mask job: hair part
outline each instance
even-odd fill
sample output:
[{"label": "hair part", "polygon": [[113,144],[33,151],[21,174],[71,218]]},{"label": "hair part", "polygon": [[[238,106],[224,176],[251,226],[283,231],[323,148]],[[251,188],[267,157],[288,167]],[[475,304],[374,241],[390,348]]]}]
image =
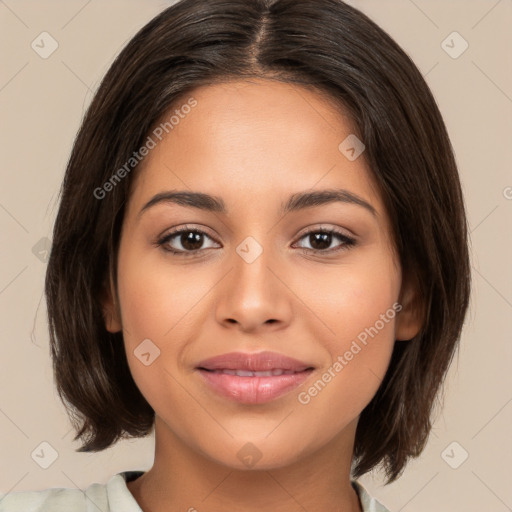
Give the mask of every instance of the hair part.
[{"label": "hair part", "polygon": [[349,115],[366,147],[364,154],[391,221],[393,238],[405,281],[413,283],[418,293],[416,307],[423,320],[423,329],[413,340],[396,342],[388,370],[377,392],[360,417],[355,438],[353,474],[355,478],[381,464],[390,483],[401,474],[409,458],[420,454],[430,433],[432,408],[458,343],[469,300],[470,280],[467,226],[462,193],[453,151],[439,109],[422,75],[404,51],[367,16],[339,0],[181,0],[154,18],[133,37],[111,66],[92,100],[75,141],[64,177],[45,284],[49,323],[51,356],[57,389],[82,444],[80,452],[101,451],[122,438],[148,436],[154,424],[154,412],[137,387],[129,371],[122,333],[108,333],[100,300],[112,283],[115,291],[117,254],[124,213],[136,167],[99,201],[93,194],[125,164],[165,113],[199,86],[259,77],[314,88]]}]

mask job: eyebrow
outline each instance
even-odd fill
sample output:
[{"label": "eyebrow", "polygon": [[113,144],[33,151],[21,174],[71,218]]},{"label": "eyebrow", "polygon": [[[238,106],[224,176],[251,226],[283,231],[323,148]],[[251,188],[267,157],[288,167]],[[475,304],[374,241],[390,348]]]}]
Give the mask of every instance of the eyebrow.
[{"label": "eyebrow", "polygon": [[[303,192],[292,194],[286,203],[281,205],[280,213],[284,215],[288,213],[336,202],[358,205],[369,211],[372,215],[376,217],[377,213],[374,207],[366,201],[357,195],[347,190],[341,189],[328,189],[308,192]],[[216,213],[226,214],[227,210],[226,206],[222,198],[204,193],[191,191],[176,191],[172,190],[159,193],[154,196],[143,206],[138,215],[139,218],[145,211],[158,204],[176,204]]]}]

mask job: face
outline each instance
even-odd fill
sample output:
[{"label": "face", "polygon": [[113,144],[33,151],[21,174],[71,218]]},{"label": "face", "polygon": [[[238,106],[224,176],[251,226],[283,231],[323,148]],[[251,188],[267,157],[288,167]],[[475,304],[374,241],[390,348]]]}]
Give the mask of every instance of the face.
[{"label": "face", "polygon": [[[358,147],[352,124],[327,98],[308,89],[277,82],[255,80],[197,88],[175,119],[173,127],[160,141],[153,131],[154,145],[137,172],[125,214],[118,257],[118,314],[113,302],[107,328],[114,332],[122,329],[129,365],[135,382],[156,413],[160,433],[223,465],[241,468],[248,466],[247,456],[258,459],[258,468],[281,467],[339,440],[352,438],[359,415],[375,394],[386,371],[396,339],[410,339],[415,333],[403,301],[402,275],[394,252],[388,217],[364,159],[364,152],[357,158]],[[175,192],[200,193],[204,196],[173,196]]]}]

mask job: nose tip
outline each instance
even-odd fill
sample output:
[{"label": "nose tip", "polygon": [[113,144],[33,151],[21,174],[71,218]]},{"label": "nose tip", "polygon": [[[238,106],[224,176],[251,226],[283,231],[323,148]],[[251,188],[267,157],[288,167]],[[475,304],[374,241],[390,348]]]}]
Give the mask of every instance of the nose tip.
[{"label": "nose tip", "polygon": [[219,292],[216,308],[217,321],[227,326],[237,326],[245,331],[253,331],[259,328],[283,325],[290,321],[291,309],[285,288],[275,274],[268,266],[270,253],[264,250],[251,264],[245,258],[236,256],[234,267],[225,280]]}]

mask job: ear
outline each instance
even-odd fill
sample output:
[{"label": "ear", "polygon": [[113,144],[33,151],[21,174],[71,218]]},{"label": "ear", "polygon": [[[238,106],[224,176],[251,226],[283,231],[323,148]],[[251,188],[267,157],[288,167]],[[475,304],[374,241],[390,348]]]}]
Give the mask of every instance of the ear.
[{"label": "ear", "polygon": [[395,340],[402,341],[411,340],[419,333],[423,326],[424,317],[422,304],[419,295],[418,285],[409,281],[407,282],[403,281],[398,303],[402,306],[396,317],[395,330]]},{"label": "ear", "polygon": [[122,330],[121,317],[111,276],[110,275],[108,282],[104,282],[101,293],[100,298],[106,330],[112,333],[120,332]]}]

